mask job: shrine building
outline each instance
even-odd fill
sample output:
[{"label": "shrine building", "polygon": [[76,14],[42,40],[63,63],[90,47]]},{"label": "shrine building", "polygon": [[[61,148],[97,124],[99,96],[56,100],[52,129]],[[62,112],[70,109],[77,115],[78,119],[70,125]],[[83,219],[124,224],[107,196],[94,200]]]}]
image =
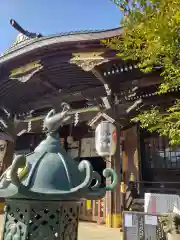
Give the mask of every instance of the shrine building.
[{"label": "shrine building", "polygon": [[[82,201],[82,205],[80,217],[81,219],[103,223],[111,227],[120,227],[122,211],[131,209],[135,203],[141,205],[145,192],[162,192],[177,193],[180,180],[180,151],[178,147],[172,149],[169,145],[167,139],[141,129],[138,123],[130,121],[140,111],[148,108],[153,105],[167,106],[180,96],[178,89],[160,96],[155,93],[162,79],[161,75],[161,69],[156,68],[150,73],[145,74],[140,71],[134,61],[125,62],[117,56],[115,51],[104,46],[100,41],[121,35],[122,28],[99,31],[87,31],[63,33],[50,36],[44,36],[26,31],[12,19],[11,23],[19,32],[17,39],[0,57],[0,107],[8,109],[12,116],[12,122],[16,116],[16,123],[13,129],[8,128],[9,135],[14,134],[14,144],[9,140],[9,152],[2,158],[0,167],[3,171],[10,165],[13,153],[24,154],[33,150],[44,137],[45,131],[42,121],[50,109],[54,108],[58,111],[62,102],[67,102],[74,111],[72,119],[59,129],[60,141],[72,157],[78,161],[86,159],[91,162],[95,170],[102,174],[104,167],[111,167],[115,169],[118,175],[119,183],[113,193],[107,193],[105,199],[97,201]],[[117,148],[114,156],[107,158],[100,157],[96,152],[94,140],[94,131],[98,123],[104,119],[112,119],[117,126]],[[133,181],[135,193],[129,186]],[[103,185],[107,184],[102,181]]]}]

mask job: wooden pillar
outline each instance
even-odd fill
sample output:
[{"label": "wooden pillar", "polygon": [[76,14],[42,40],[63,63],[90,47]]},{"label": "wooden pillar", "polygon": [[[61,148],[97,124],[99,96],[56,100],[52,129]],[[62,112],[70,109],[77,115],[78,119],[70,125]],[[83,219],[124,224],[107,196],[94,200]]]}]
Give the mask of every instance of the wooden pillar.
[{"label": "wooden pillar", "polygon": [[112,168],[115,170],[118,177],[118,183],[116,186],[116,187],[112,193],[113,197],[112,202],[112,219],[113,217],[112,223],[112,227],[117,228],[119,228],[121,224],[121,204],[120,199],[121,201],[120,191],[120,187],[121,175],[120,177],[121,172],[121,168],[120,153],[120,126],[117,125],[117,147],[116,152],[112,159]]},{"label": "wooden pillar", "polygon": [[[107,228],[108,227],[112,227],[112,193],[113,192],[110,191],[106,192],[105,200],[106,214],[105,213],[106,218],[105,220]],[[110,168],[112,167],[111,160],[112,162],[112,158],[110,157],[108,158],[106,158],[106,168]],[[110,179],[107,179],[106,182],[107,187],[110,183]]]},{"label": "wooden pillar", "polygon": [[[120,157],[120,128],[121,127],[117,126],[117,146],[115,155],[107,160],[106,168],[107,167],[113,168],[116,172],[118,177],[118,183],[116,187],[113,191],[114,192],[107,192],[106,197],[106,225],[107,227],[118,228],[121,226],[122,219],[121,216],[121,207],[120,184],[120,174],[121,170]],[[109,182],[107,179],[107,184],[109,184]]]},{"label": "wooden pillar", "polygon": [[128,164],[128,157],[125,150],[125,142],[123,139],[122,146],[122,180],[120,189],[121,191],[121,214],[123,213],[125,205],[125,199],[126,195],[125,197],[127,186],[127,182],[126,178],[127,180]]},{"label": "wooden pillar", "polygon": [[126,130],[124,136],[124,151],[123,157],[124,155],[123,164],[123,168],[126,173],[126,180],[125,178],[126,183],[128,183],[130,175],[132,172],[134,175],[136,180],[138,181],[140,178],[140,155],[139,136],[139,129],[137,125],[134,126]]},{"label": "wooden pillar", "polygon": [[138,181],[140,180],[140,154],[139,135],[139,129],[137,125],[134,126],[124,131],[123,134],[124,139],[123,143],[122,164],[123,178],[123,182],[127,185],[128,185],[130,176],[131,176],[132,173],[135,177],[135,180]]}]

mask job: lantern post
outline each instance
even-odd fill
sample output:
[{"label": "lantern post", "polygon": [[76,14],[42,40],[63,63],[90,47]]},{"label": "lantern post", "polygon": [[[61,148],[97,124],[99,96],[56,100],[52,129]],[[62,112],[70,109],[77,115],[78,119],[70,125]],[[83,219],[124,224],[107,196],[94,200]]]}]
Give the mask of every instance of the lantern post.
[{"label": "lantern post", "polygon": [[[5,199],[5,212],[4,227],[2,237],[3,240],[23,240],[27,239],[32,240],[45,239],[49,240],[60,239],[65,240],[69,239],[74,240],[78,239],[78,220],[80,204],[81,199],[100,199],[104,197],[107,190],[113,190],[117,182],[117,177],[115,171],[110,168],[105,169],[103,173],[104,177],[111,177],[111,185],[104,188],[100,188],[101,178],[99,174],[93,170],[91,165],[88,161],[84,160],[78,165],[76,161],[71,158],[60,144],[58,131],[59,127],[69,118],[68,114],[69,106],[65,104],[62,112],[57,114],[53,110],[48,114],[44,123],[47,129],[47,138],[39,144],[33,152],[25,156],[16,156],[13,161],[11,166],[4,172],[0,179],[0,196]],[[92,185],[92,179],[95,179],[95,185]]]},{"label": "lantern post", "polygon": [[[98,155],[99,155],[106,158],[107,159],[106,164],[106,166],[111,168],[111,167],[116,170],[118,177],[118,182],[120,186],[120,134],[119,127],[115,122],[115,120],[109,117],[108,116],[108,120],[104,121],[102,121],[97,125],[95,133],[95,142],[96,148]],[[121,211],[121,205],[120,190],[118,184],[112,193],[107,193],[106,198],[106,225],[109,227],[117,228],[121,227],[122,220],[121,217],[122,216]],[[108,180],[106,184],[109,184]]]}]

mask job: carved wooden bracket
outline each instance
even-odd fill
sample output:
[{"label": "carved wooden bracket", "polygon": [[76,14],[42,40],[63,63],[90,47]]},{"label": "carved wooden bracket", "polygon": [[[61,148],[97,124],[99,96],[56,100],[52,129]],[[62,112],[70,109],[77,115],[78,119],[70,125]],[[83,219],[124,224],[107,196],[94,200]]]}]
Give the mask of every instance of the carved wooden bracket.
[{"label": "carved wooden bracket", "polygon": [[95,68],[95,67],[100,65],[109,61],[109,60],[105,58],[102,56],[103,52],[87,52],[83,53],[74,53],[72,54],[73,56],[70,61],[71,64],[74,64],[80,67],[85,71],[90,71]]},{"label": "carved wooden bracket", "polygon": [[17,80],[21,82],[26,82],[32,78],[36,73],[43,69],[43,67],[40,63],[39,61],[35,61],[37,62],[33,62],[20,67],[16,69],[11,70],[9,78],[13,80],[13,79]]}]

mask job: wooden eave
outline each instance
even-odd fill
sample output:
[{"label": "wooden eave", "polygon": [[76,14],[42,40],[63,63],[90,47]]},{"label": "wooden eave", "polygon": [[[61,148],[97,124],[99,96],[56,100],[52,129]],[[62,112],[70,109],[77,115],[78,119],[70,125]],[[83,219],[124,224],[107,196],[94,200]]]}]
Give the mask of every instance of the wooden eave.
[{"label": "wooden eave", "polygon": [[114,29],[101,31],[83,32],[77,33],[63,33],[59,35],[55,35],[51,36],[38,38],[27,40],[19,44],[18,44],[11,49],[5,54],[0,56],[0,65],[1,65],[11,60],[16,59],[21,56],[29,54],[36,52],[40,52],[51,48],[54,47],[61,47],[65,46],[69,49],[72,45],[77,45],[85,43],[85,44],[95,41],[93,42],[98,42],[100,47],[100,40],[114,37],[120,35],[122,31],[122,28],[118,28]]},{"label": "wooden eave", "polygon": [[[138,70],[133,62],[125,63],[117,57],[115,52],[101,45],[100,40],[121,35],[122,29],[117,29],[97,32],[56,35],[49,37],[43,37],[26,41],[10,49],[8,53],[0,57],[0,68],[1,72],[0,79],[0,105],[6,107],[17,114],[24,115],[28,114],[32,109],[36,109],[44,107],[54,107],[58,109],[60,102],[65,101],[72,105],[78,102],[81,107],[87,107],[89,101],[98,104],[102,96],[106,96],[106,92],[104,86],[105,83],[109,84],[112,89],[117,95],[120,101],[119,106],[119,117],[123,121],[131,116],[127,116],[126,109],[134,103],[135,99],[129,97],[132,88],[136,86],[140,88],[150,86],[158,83],[162,80],[159,76],[158,71],[151,74],[144,74]],[[96,69],[102,77],[99,78],[94,71],[83,71],[83,69],[75,65],[69,63],[73,53],[84,52],[91,52],[94,51],[100,51],[104,52],[102,56],[110,61],[97,67]],[[10,78],[10,73],[13,69],[33,61],[40,61],[42,69],[33,75],[31,79],[24,83],[21,82],[17,79]],[[80,121],[87,121],[94,117],[96,113],[80,114]],[[116,72],[117,66],[121,71]],[[34,125],[41,126],[40,122]],[[127,66],[132,66],[129,71]]]},{"label": "wooden eave", "polygon": [[[74,33],[70,33],[26,40],[10,48],[5,54],[0,57],[0,68],[1,72],[0,79],[0,104],[8,108],[15,113],[26,113],[32,109],[48,105],[57,106],[61,101],[66,100],[70,102],[79,101],[84,101],[84,99],[89,98],[94,99],[97,95],[99,96],[105,93],[103,85],[94,75],[92,72],[86,72],[77,66],[69,63],[73,53],[87,51],[104,51],[105,57],[116,57],[115,52],[105,48],[101,45],[100,40],[118,35],[122,32],[120,28],[117,29],[101,31]],[[35,74],[33,76],[30,80],[25,83],[18,81],[18,79],[10,77],[11,71],[24,65],[37,60],[39,61],[43,68]],[[93,90],[98,88],[101,91],[99,92]]]}]

